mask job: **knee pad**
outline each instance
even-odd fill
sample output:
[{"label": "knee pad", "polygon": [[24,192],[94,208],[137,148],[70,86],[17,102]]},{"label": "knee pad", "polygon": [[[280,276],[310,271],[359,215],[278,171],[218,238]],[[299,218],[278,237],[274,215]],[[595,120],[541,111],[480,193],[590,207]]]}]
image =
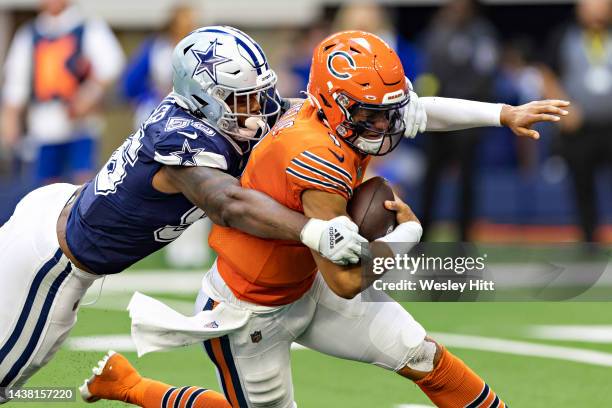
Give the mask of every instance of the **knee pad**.
[{"label": "knee pad", "polygon": [[417,371],[426,372],[431,372],[434,368],[434,361],[438,348],[437,343],[430,339],[425,338],[419,345],[410,350],[409,357],[404,366]]},{"label": "knee pad", "polygon": [[397,371],[405,367],[407,362],[416,354],[426,337],[426,331],[402,306],[394,302],[385,302],[383,303],[372,303],[371,308],[377,310],[375,317],[370,319],[369,328],[369,343],[366,348],[367,352],[362,361],[369,362],[389,370]]},{"label": "knee pad", "polygon": [[249,400],[253,408],[290,408],[294,406],[289,397],[288,389],[282,378],[281,370],[277,369],[267,371],[263,371],[249,374],[244,376],[244,386],[247,392]]}]

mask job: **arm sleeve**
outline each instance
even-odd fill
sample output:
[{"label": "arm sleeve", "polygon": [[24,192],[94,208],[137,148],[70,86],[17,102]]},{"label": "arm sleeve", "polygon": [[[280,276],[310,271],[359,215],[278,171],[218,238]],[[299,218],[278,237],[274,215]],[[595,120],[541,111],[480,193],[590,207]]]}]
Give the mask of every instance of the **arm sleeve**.
[{"label": "arm sleeve", "polygon": [[103,82],[111,82],[118,78],[125,64],[125,57],[122,49],[116,37],[108,25],[100,20],[92,20],[87,23],[84,39],[84,53],[91,64],[94,77]]},{"label": "arm sleeve", "polygon": [[424,106],[427,116],[427,131],[450,131],[478,127],[493,126],[497,127],[501,126],[500,121],[500,115],[503,104],[489,103],[467,100],[451,98],[431,97],[423,97],[418,99]]},{"label": "arm sleeve", "polygon": [[6,59],[4,71],[4,83],[2,91],[3,102],[15,106],[22,106],[26,104],[30,90],[31,60],[32,62],[32,32],[29,24],[20,28],[17,32],[12,42]]},{"label": "arm sleeve", "polygon": [[335,155],[329,148],[321,147],[314,147],[302,152],[291,160],[285,171],[289,188],[296,197],[300,197],[303,191],[308,190],[318,190],[338,194],[349,200],[353,193],[353,181],[355,177],[347,168],[347,163],[349,159],[344,157],[343,153],[338,150]]}]

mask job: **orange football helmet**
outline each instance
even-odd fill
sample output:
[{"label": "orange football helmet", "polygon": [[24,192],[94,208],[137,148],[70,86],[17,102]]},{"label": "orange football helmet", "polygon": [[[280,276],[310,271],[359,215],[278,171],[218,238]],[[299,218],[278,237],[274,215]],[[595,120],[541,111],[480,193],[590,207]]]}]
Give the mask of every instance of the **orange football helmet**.
[{"label": "orange football helmet", "polygon": [[408,83],[399,57],[383,40],[373,34],[361,31],[345,31],[331,35],[319,44],[314,52],[307,91],[311,99],[318,106],[321,119],[336,135],[342,138],[354,148],[363,153],[373,155],[384,155],[393,150],[400,142],[404,132],[403,110],[409,101]]}]

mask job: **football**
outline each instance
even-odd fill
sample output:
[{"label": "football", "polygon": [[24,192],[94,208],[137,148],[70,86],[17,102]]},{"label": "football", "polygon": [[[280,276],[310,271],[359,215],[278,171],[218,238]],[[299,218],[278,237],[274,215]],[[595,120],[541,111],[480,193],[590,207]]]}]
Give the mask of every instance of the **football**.
[{"label": "football", "polygon": [[395,212],[388,210],[384,207],[385,200],[394,200],[394,196],[393,191],[387,180],[381,177],[373,177],[364,182],[355,189],[353,196],[348,203],[347,210],[349,215],[358,226],[360,234],[370,242],[387,234],[393,230],[397,225]]}]

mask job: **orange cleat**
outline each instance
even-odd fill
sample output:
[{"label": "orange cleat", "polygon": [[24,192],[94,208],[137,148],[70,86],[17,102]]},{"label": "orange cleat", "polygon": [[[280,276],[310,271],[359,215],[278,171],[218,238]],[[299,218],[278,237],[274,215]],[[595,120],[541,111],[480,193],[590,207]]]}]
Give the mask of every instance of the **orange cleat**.
[{"label": "orange cleat", "polygon": [[88,403],[95,402],[101,399],[127,401],[129,390],[143,379],[136,370],[124,356],[113,351],[109,351],[98,364],[98,366],[92,369],[93,374],[90,378],[85,380],[84,384],[79,389],[80,393],[83,399]]}]

